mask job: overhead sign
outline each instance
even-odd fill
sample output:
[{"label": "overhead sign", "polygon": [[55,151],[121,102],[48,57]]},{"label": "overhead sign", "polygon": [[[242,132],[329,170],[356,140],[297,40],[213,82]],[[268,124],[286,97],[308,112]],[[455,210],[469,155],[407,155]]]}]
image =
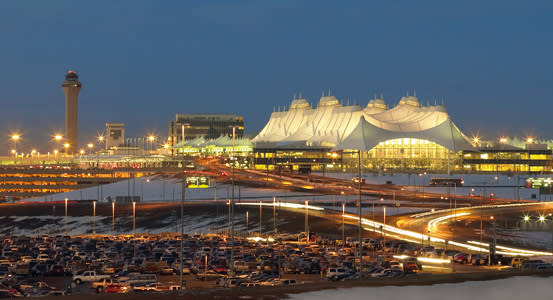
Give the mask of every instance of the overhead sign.
[{"label": "overhead sign", "polygon": [[528,188],[539,189],[541,194],[551,194],[553,190],[553,178],[535,177],[537,178],[530,178],[526,179],[526,188]]},{"label": "overhead sign", "polygon": [[186,181],[188,189],[189,188],[210,188],[211,186],[211,178],[207,176],[192,176],[190,177],[186,177]]}]

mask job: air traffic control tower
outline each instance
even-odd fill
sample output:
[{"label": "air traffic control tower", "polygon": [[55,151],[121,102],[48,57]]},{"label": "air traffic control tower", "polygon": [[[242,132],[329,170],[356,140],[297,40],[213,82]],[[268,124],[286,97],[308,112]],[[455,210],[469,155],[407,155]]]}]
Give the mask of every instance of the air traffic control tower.
[{"label": "air traffic control tower", "polygon": [[65,115],[65,142],[69,144],[69,147],[66,152],[71,154],[75,152],[78,147],[78,96],[81,89],[81,82],[78,81],[78,76],[75,71],[70,70],[65,77],[65,80],[62,84],[62,89],[65,94],[65,102],[66,106]]}]

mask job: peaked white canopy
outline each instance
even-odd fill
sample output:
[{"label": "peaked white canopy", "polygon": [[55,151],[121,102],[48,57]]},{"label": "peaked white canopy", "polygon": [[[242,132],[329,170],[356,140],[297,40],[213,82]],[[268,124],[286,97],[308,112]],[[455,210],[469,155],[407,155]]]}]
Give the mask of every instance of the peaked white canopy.
[{"label": "peaked white canopy", "polygon": [[279,147],[289,145],[308,147],[327,147],[337,149],[351,149],[367,151],[384,141],[400,138],[414,138],[432,141],[454,152],[474,149],[468,139],[451,120],[444,107],[440,105],[421,107],[416,96],[407,96],[401,98],[398,105],[388,110],[382,99],[372,99],[364,109],[358,105],[342,106],[334,96],[322,96],[316,109],[312,108],[305,99],[294,99],[288,111],[281,111],[273,112],[268,122],[261,132],[252,141],[259,147]]}]

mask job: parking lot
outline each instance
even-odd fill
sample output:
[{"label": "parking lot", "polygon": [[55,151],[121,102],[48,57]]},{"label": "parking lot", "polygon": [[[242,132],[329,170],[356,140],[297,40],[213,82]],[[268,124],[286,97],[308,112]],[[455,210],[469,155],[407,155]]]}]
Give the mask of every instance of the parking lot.
[{"label": "parking lot", "polygon": [[5,297],[103,293],[154,292],[166,292],[177,291],[181,288],[180,272],[183,272],[182,287],[188,290],[222,288],[299,285],[314,284],[321,281],[344,281],[362,278],[367,280],[398,279],[439,273],[480,272],[510,268],[511,263],[518,268],[551,267],[543,262],[499,257],[492,258],[492,266],[488,266],[489,259],[478,253],[469,254],[452,250],[438,249],[428,246],[421,248],[406,242],[365,237],[362,242],[363,260],[359,260],[359,244],[356,240],[339,241],[321,239],[311,235],[311,241],[306,241],[305,235],[280,235],[267,239],[263,238],[235,239],[233,245],[227,236],[214,234],[187,236],[182,240],[182,252],[180,237],[174,234],[158,234],[154,235],[82,236],[1,236],[0,277],[0,295]]}]

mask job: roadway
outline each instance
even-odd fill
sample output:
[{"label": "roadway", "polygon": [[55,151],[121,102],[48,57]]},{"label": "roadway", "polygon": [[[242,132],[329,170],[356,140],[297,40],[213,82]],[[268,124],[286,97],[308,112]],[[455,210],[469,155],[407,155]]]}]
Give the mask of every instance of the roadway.
[{"label": "roadway", "polygon": [[[361,223],[364,230],[373,232],[387,237],[400,239],[419,244],[430,245],[441,248],[484,253],[489,252],[489,245],[491,241],[482,239],[482,232],[490,229],[492,222],[490,217],[495,216],[497,221],[500,216],[516,214],[535,211],[540,213],[553,211],[553,203],[517,202],[511,199],[495,199],[493,205],[474,206],[475,200],[466,196],[457,196],[456,209],[448,209],[432,211],[422,214],[400,216],[392,219],[386,224],[365,217],[361,218]],[[288,174],[275,174],[253,170],[245,170],[235,169],[233,178],[231,174],[232,170],[226,166],[211,160],[202,163],[212,169],[228,172],[227,180],[246,185],[334,195],[355,194],[360,193],[362,197],[371,196],[377,199],[392,199],[401,203],[411,202],[413,206],[421,206],[421,202],[432,203],[432,207],[452,207],[445,194],[433,193],[423,193],[411,190],[407,186],[391,185],[360,184],[350,180],[312,175]],[[551,251],[538,251],[507,245],[497,244],[497,254],[529,256],[534,255],[553,255]],[[360,224],[359,215],[345,213],[343,217],[349,224]],[[343,215],[339,211],[331,211],[326,209],[324,214],[340,223]],[[466,224],[479,224],[482,219],[482,231]],[[296,207],[301,210],[306,207]]]}]

